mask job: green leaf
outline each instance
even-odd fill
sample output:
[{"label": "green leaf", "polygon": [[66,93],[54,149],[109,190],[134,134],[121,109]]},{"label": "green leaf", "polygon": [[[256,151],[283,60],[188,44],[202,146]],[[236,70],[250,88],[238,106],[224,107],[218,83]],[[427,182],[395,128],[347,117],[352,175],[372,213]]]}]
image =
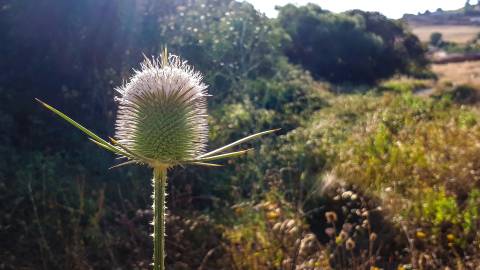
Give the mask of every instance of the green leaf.
[{"label": "green leaf", "polygon": [[105,149],[115,153],[119,153],[119,150],[86,128],[69,117],[60,111],[49,105],[45,103],[37,98],[34,99],[45,107],[59,116],[86,134],[90,137],[91,137],[92,141],[96,142],[97,144]]},{"label": "green leaf", "polygon": [[129,160],[131,161],[127,161],[113,166],[108,169],[111,169],[117,168],[127,165],[140,163],[136,160]]},{"label": "green leaf", "polygon": [[270,130],[257,133],[246,137],[224,146],[217,149],[201,155],[197,157],[197,159],[201,159],[207,157],[209,157],[213,155],[224,151],[235,146],[240,144],[257,138],[277,131],[281,129],[272,129],[274,130]]},{"label": "green leaf", "polygon": [[150,164],[154,163],[154,160],[151,159],[143,156],[137,153],[123,145],[114,139],[110,137],[109,138],[113,144],[118,146],[124,150],[131,156],[146,163],[150,163]]},{"label": "green leaf", "polygon": [[193,162],[189,164],[201,166],[212,167],[222,167],[223,165],[216,164],[212,163],[198,162]]},{"label": "green leaf", "polygon": [[195,158],[194,162],[200,162],[216,160],[228,158],[237,157],[243,155],[244,155],[250,151],[254,150],[251,147],[250,149],[233,152],[223,154],[219,155],[212,156],[196,159]]}]

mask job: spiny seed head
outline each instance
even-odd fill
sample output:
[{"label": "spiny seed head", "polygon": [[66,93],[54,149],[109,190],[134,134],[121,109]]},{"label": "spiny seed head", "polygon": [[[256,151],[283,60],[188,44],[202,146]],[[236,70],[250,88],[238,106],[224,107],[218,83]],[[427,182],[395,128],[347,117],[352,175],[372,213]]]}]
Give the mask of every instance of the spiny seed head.
[{"label": "spiny seed head", "polygon": [[337,221],[337,214],[335,212],[331,211],[327,212],[325,214],[326,219],[328,223],[333,223]]},{"label": "spiny seed head", "polygon": [[140,155],[161,164],[172,165],[194,158],[203,152],[207,141],[208,132],[206,104],[207,86],[202,83],[202,76],[184,61],[177,56],[164,53],[160,58],[146,59],[141,65],[141,69],[136,71],[133,77],[121,87],[115,89],[121,95],[117,99],[119,103],[116,124],[116,136],[120,144]]},{"label": "spiny seed head", "polygon": [[348,238],[348,239],[345,244],[346,245],[346,249],[349,250],[353,250],[355,247],[355,242],[352,238]]}]

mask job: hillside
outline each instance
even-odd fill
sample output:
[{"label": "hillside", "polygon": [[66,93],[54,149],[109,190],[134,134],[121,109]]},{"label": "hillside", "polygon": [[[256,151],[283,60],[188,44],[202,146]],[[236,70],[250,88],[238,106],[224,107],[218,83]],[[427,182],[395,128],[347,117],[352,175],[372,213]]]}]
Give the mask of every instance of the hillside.
[{"label": "hillside", "polygon": [[417,35],[422,42],[429,42],[431,34],[437,32],[442,34],[444,40],[449,42],[453,42],[457,43],[464,44],[475,38],[480,31],[480,26],[474,25],[410,25],[411,28],[414,34]]},{"label": "hillside", "polygon": [[427,11],[423,13],[415,14],[405,14],[402,19],[410,25],[418,26],[429,25],[480,25],[480,3],[475,5],[470,5],[470,6],[455,10],[445,11],[441,9],[438,9],[434,12]]},{"label": "hillside", "polygon": [[405,14],[402,19],[404,21],[409,25],[414,33],[424,42],[428,42],[432,33],[437,32],[442,33],[443,37],[445,41],[463,44],[475,38],[480,31],[480,5],[479,4],[468,7],[455,10],[446,11],[439,9],[434,12],[426,12],[415,15],[411,14]]}]

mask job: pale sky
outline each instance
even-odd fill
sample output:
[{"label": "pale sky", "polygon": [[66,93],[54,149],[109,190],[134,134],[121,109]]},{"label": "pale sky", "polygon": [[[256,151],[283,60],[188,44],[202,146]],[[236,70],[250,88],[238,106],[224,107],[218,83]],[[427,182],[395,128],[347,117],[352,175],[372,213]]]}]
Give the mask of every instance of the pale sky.
[{"label": "pale sky", "polygon": [[[314,3],[325,9],[335,12],[340,12],[353,9],[361,9],[367,11],[378,11],[391,18],[400,18],[405,13],[410,13],[414,14],[428,10],[433,11],[440,8],[447,10],[457,9],[464,6],[466,0],[246,0],[254,5],[259,10],[265,13],[270,17],[276,17],[276,12],[274,8],[277,5],[281,6],[290,3],[301,5],[304,5],[308,3]],[[472,4],[477,2],[477,0],[470,0]]]}]

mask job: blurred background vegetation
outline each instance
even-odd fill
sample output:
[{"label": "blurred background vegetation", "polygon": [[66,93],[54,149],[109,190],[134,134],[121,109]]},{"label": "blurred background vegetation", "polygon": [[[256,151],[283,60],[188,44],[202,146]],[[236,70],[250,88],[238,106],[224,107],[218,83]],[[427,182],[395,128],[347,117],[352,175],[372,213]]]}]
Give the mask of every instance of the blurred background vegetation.
[{"label": "blurred background vegetation", "polygon": [[[256,144],[257,153],[229,163],[217,170],[191,167],[170,173],[167,232],[167,262],[169,269],[346,269],[475,269],[480,263],[479,207],[480,199],[480,133],[477,86],[438,79],[426,57],[426,48],[403,21],[391,20],[378,13],[355,10],[339,14],[331,13],[315,5],[279,7],[279,17],[270,20],[247,3],[225,0],[65,0],[22,1],[4,0],[0,5],[0,177],[0,269],[150,269],[152,249],[150,235],[152,227],[150,171],[133,167],[108,170],[115,162],[115,157],[96,148],[80,133],[38,106],[33,98],[41,98],[104,136],[113,135],[116,110],[114,87],[121,84],[144,57],[158,54],[163,46],[186,59],[203,73],[209,86],[210,144],[212,148],[257,131],[282,127],[279,133]],[[430,42],[443,45],[441,35]]]}]

